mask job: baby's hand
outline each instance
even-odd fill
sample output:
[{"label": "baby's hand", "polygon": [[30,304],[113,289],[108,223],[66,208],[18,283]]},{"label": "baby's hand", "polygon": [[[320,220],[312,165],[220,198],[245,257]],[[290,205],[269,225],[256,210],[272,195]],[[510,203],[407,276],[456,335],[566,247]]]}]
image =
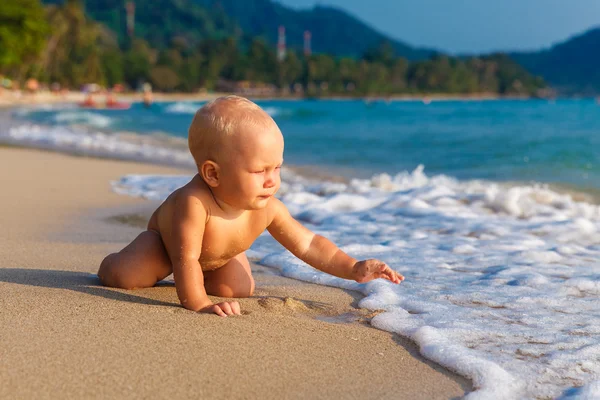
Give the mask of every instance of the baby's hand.
[{"label": "baby's hand", "polygon": [[229,302],[224,302],[210,305],[199,310],[198,312],[205,313],[214,313],[220,316],[225,317],[229,315],[241,315],[240,306],[237,301],[231,301]]},{"label": "baby's hand", "polygon": [[353,268],[353,276],[356,281],[360,283],[368,282],[374,279],[381,278],[386,279],[397,284],[404,280],[403,276],[390,268],[388,265],[383,262],[376,259],[370,259],[356,262]]}]

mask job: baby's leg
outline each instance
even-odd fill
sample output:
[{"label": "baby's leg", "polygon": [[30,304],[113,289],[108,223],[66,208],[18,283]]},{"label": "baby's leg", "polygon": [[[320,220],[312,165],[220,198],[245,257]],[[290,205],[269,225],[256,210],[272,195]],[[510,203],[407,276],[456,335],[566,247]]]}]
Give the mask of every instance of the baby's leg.
[{"label": "baby's leg", "polygon": [[204,283],[207,294],[222,297],[247,297],[252,296],[255,287],[255,283],[251,273],[251,269],[245,253],[241,253],[232,259],[223,266],[215,270],[204,272]]},{"label": "baby's leg", "polygon": [[102,283],[107,286],[128,289],[149,287],[153,286],[159,281],[163,279],[172,273],[172,266],[159,234],[153,231],[145,231],[140,234],[128,245],[119,252],[108,255],[102,262],[98,272],[98,275]]}]

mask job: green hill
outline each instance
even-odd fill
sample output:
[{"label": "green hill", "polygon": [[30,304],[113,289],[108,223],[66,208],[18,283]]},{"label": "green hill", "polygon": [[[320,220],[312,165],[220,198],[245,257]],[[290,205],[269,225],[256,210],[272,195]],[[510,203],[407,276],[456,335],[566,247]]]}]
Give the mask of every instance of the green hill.
[{"label": "green hill", "polygon": [[548,83],[562,94],[573,94],[594,95],[600,93],[600,53],[598,49],[600,45],[600,28],[596,28],[574,37],[543,51],[514,53],[509,55],[534,75],[541,75]]},{"label": "green hill", "polygon": [[331,54],[343,56],[361,56],[368,50],[386,41],[390,43],[398,56],[413,60],[427,59],[436,52],[429,49],[419,49],[402,42],[389,38],[343,10],[331,7],[319,6],[305,10],[297,10],[286,7],[270,0],[195,0],[209,9],[216,10],[224,10],[232,19],[238,23],[244,33],[254,36],[262,36],[270,43],[276,43],[279,25],[285,26],[288,46],[299,49],[303,48],[303,36],[305,29],[312,32],[312,48],[314,52]]},{"label": "green hill", "polygon": [[[174,38],[183,38],[190,44],[195,44],[204,38],[219,38],[233,34],[236,30],[236,24],[221,10],[215,9],[207,9],[193,0],[135,0],[135,36],[147,40],[152,47],[159,48],[164,48],[169,46]],[[86,14],[95,20],[102,23],[117,34],[118,40],[122,45],[126,40],[126,15],[125,6],[126,0],[84,0]],[[63,4],[65,0],[42,0],[46,4]]]},{"label": "green hill", "polygon": [[[288,46],[300,50],[303,46],[304,30],[312,31],[312,48],[314,53],[324,53],[341,56],[362,56],[366,51],[386,42],[390,43],[396,54],[409,60],[427,59],[436,52],[432,50],[415,48],[406,44],[388,37],[344,11],[331,7],[317,6],[309,10],[296,10],[282,5],[271,0],[135,0],[135,35],[147,40],[152,47],[164,48],[168,46],[174,37],[185,38],[189,44],[195,44],[203,39],[236,36],[243,43],[254,37],[262,37],[268,43],[274,46],[277,40],[277,32],[280,25],[285,25]],[[126,35],[125,0],[84,0],[86,13],[95,20],[104,24],[117,33],[120,43],[124,42]],[[62,0],[42,0],[46,4],[61,4]]]},{"label": "green hill", "polygon": [[[19,74],[9,71],[8,65],[4,70],[18,76],[33,76],[44,82],[55,82],[68,87],[78,87],[90,81],[109,86],[120,82],[134,88],[147,81],[160,91],[232,90],[246,93],[250,90],[263,92],[315,96],[345,95],[349,96],[442,93],[520,95],[541,95],[545,89],[544,81],[530,74],[505,54],[498,54],[482,57],[450,57],[410,47],[390,40],[344,12],[329,7],[316,7],[310,10],[295,11],[268,0],[136,0],[135,40],[129,40],[126,33],[125,0],[67,0],[64,4],[48,6],[37,18],[40,26],[50,26],[49,33],[38,32],[40,47],[27,56],[28,62],[17,62]],[[313,56],[305,57],[299,52],[290,51],[285,59],[277,60],[275,49],[277,28],[281,24],[286,26],[289,47],[302,47],[304,30],[309,28],[313,34]],[[17,25],[8,32],[14,41],[28,31],[29,24]],[[0,60],[19,56],[11,47],[0,47]],[[28,8],[22,5],[18,8],[25,14]]]}]

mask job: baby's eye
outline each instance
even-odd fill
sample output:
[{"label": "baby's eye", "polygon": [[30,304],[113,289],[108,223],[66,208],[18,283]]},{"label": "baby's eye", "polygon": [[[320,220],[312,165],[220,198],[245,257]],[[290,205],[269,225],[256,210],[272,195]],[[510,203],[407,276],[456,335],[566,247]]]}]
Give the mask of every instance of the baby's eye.
[{"label": "baby's eye", "polygon": [[263,170],[257,171],[252,172],[256,174],[261,174],[265,172],[264,168]]}]

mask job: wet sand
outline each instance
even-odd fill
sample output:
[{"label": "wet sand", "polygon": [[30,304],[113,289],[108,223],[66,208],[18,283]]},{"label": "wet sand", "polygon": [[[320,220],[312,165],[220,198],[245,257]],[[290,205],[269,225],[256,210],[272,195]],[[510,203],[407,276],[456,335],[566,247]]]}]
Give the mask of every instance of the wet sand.
[{"label": "wet sand", "polygon": [[137,163],[87,158],[12,147],[0,147],[0,180],[2,187],[0,214],[0,356],[0,398],[169,398],[249,399],[254,398],[443,399],[456,398],[471,390],[471,383],[420,357],[414,345],[398,336],[371,328],[368,323],[373,314],[355,307],[360,294],[301,282],[279,276],[274,270],[253,264],[257,288],[254,297],[240,300],[244,315],[225,318],[191,312],[179,306],[172,279],[148,289],[129,291],[101,287],[95,273],[104,255],[120,249],[135,237],[156,203],[114,194],[109,183],[128,173],[190,174],[186,171]]}]

